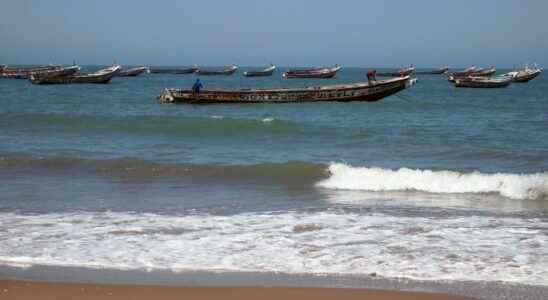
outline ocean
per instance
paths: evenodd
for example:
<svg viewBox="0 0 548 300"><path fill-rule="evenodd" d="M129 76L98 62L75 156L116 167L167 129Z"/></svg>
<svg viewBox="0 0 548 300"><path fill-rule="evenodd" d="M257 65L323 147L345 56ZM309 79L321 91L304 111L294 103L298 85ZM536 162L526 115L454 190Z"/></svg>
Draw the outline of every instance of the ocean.
<svg viewBox="0 0 548 300"><path fill-rule="evenodd" d="M548 286L548 79L544 74L526 84L515 84L503 89L456 89L441 75L418 75L417 85L377 102L277 104L199 105L159 104L155 98L166 88L189 88L197 77L193 75L149 74L134 78L114 78L109 85L73 85L35 86L24 80L0 79L0 266L25 269L34 266L169 272L239 272L337 276L374 276L378 278L452 282L469 281ZM280 70L273 77L247 78L240 75L200 77L206 88L293 87L364 81L366 69L344 67L334 79L282 80Z"/></svg>

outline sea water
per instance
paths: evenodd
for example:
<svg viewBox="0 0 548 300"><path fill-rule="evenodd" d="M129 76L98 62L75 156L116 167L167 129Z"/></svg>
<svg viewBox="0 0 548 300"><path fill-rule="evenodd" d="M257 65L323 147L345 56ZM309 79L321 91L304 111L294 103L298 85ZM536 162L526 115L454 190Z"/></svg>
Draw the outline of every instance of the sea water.
<svg viewBox="0 0 548 300"><path fill-rule="evenodd" d="M65 85L37 86L23 80L0 80L0 265L22 268L36 265L154 271L276 272L295 274L359 275L426 280L450 280L495 281L548 286L548 79L543 75L531 82L500 89L456 89L441 75L420 75L416 86L377 102L278 104L197 105L160 104L154 99L166 88L189 88L197 76L150 74L134 78L115 78L108 85ZM310 80L282 80L280 70L271 77L245 78L240 73L230 76L200 77L206 88L295 87L364 81L366 69L343 68L334 79Z"/></svg>

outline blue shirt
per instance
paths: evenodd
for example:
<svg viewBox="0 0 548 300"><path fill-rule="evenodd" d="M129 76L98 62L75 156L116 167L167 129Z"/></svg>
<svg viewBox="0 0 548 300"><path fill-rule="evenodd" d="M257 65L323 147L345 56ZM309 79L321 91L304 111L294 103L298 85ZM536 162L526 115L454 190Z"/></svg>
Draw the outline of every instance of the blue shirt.
<svg viewBox="0 0 548 300"><path fill-rule="evenodd" d="M194 84L192 88L192 91L197 93L201 92L200 91L203 87L203 86L201 82L197 80Z"/></svg>

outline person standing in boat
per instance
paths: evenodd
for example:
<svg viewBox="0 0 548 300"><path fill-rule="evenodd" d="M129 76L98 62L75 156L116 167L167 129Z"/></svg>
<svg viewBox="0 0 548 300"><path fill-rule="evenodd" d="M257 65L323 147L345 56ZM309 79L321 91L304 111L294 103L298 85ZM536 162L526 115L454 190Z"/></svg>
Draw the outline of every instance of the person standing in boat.
<svg viewBox="0 0 548 300"><path fill-rule="evenodd" d="M201 89L203 88L203 84L201 82L199 78L197 78L193 86L192 85L192 89L193 93L200 93Z"/></svg>
<svg viewBox="0 0 548 300"><path fill-rule="evenodd" d="M372 71L367 72L367 76L368 82L371 86L372 85L376 83L376 70L372 70Z"/></svg>

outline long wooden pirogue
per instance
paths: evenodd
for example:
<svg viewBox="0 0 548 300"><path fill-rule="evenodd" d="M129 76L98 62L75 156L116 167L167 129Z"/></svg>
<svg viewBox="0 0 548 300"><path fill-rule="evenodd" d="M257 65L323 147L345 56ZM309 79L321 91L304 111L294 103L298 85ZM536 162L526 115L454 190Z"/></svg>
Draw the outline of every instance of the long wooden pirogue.
<svg viewBox="0 0 548 300"><path fill-rule="evenodd" d="M506 87L510 84L512 80L512 76L504 75L492 78L486 77L464 77L455 79L455 87L468 88L501 88Z"/></svg>
<svg viewBox="0 0 548 300"><path fill-rule="evenodd" d="M108 83L112 78L118 74L121 68L119 65L113 65L111 67L94 72L94 73L65 76L42 76L34 73L30 75L29 79L31 83L36 84L68 84L83 83L104 84Z"/></svg>
<svg viewBox="0 0 548 300"><path fill-rule="evenodd" d="M341 66L337 65L335 67L329 68L304 69L300 70L289 70L282 74L282 78L288 79L301 78L325 78L323 79L333 78L336 74L341 68Z"/></svg>
<svg viewBox="0 0 548 300"><path fill-rule="evenodd" d="M144 73L149 71L148 67L142 66L141 67L137 67L124 70L125 69L121 69L116 76L121 77L135 77L140 75Z"/></svg>
<svg viewBox="0 0 548 300"><path fill-rule="evenodd" d="M30 67L13 68L5 65L1 65L0 68L0 78L24 79L28 79L31 73L45 72L54 71L58 71L62 72L67 68L59 65L40 66Z"/></svg>
<svg viewBox="0 0 548 300"><path fill-rule="evenodd" d="M456 72L449 74L448 75L448 80L451 82L455 82L457 78L458 79L462 79L468 77L489 77L495 74L496 72L496 68L492 67L488 69L479 68L481 69L479 69L473 66L460 72Z"/></svg>
<svg viewBox="0 0 548 300"><path fill-rule="evenodd" d="M508 73L508 75L512 76L512 81L515 82L519 82L524 83L522 82L527 82L535 78L543 72L543 69L538 67L531 69L527 66L526 68Z"/></svg>
<svg viewBox="0 0 548 300"><path fill-rule="evenodd" d="M403 77L392 78L369 83L364 82L360 83L309 87L292 89L251 89L229 90L203 90L196 94L192 90L170 89L166 89L163 94L157 97L160 102L167 103L182 103L195 104L218 103L291 103L310 102L333 101L377 101L383 98L398 92L414 84L417 80L408 76Z"/></svg>
<svg viewBox="0 0 548 300"><path fill-rule="evenodd" d="M261 70L251 70L243 72L243 76L248 77L260 77L271 76L276 69L276 66L272 64L271 65L271 66Z"/></svg>

